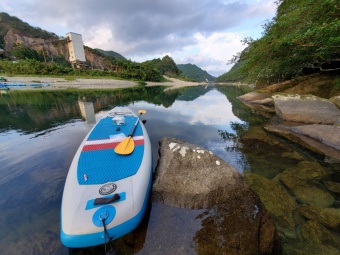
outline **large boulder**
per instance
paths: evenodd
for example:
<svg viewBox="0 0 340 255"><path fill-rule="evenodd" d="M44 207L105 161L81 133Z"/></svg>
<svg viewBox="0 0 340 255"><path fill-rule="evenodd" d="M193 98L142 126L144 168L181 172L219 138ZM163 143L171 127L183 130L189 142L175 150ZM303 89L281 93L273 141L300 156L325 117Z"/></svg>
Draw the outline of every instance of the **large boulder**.
<svg viewBox="0 0 340 255"><path fill-rule="evenodd" d="M310 124L319 124L334 125L340 117L340 111L338 107L333 103L326 99L321 98L311 95L301 95L277 94L272 96L274 102L276 114L282 119L288 121L298 122Z"/></svg>
<svg viewBox="0 0 340 255"><path fill-rule="evenodd" d="M177 207L192 208L204 210L202 214L202 228L196 232L195 240L199 254L276 254L277 240L275 228L270 216L255 193L249 187L240 174L231 166L210 152L192 144L171 138L161 138L159 153L160 157L156 169L152 191L153 203L161 203Z"/></svg>

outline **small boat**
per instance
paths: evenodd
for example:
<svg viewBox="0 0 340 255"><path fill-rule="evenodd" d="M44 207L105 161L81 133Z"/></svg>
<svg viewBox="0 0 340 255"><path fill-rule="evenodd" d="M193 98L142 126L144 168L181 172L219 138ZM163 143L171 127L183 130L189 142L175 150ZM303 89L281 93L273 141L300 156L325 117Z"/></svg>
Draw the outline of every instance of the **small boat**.
<svg viewBox="0 0 340 255"><path fill-rule="evenodd" d="M33 83L29 85L29 86L37 88L46 87L50 86L50 84L46 83Z"/></svg>
<svg viewBox="0 0 340 255"><path fill-rule="evenodd" d="M118 238L130 232L138 226L145 214L152 181L152 156L150 139L144 125L137 115L126 107L115 107L104 116L92 129L82 142L73 159L66 179L61 206L61 222L60 235L62 243L67 247L74 248L79 248L99 245ZM139 110L140 115L144 114L145 110Z"/></svg>
<svg viewBox="0 0 340 255"><path fill-rule="evenodd" d="M7 87L11 88L15 88L26 87L26 84L22 83L14 82L7 82L6 85L7 83Z"/></svg>

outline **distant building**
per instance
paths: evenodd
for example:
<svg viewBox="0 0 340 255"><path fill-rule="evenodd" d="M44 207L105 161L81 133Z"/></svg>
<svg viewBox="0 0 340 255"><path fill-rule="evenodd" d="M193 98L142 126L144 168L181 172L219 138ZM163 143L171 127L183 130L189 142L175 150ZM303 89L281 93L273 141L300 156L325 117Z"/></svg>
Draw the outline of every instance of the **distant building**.
<svg viewBox="0 0 340 255"><path fill-rule="evenodd" d="M69 53L69 60L74 68L84 68L85 66L85 60L86 62L85 56L84 47L81 34L71 32L66 35L66 36Z"/></svg>

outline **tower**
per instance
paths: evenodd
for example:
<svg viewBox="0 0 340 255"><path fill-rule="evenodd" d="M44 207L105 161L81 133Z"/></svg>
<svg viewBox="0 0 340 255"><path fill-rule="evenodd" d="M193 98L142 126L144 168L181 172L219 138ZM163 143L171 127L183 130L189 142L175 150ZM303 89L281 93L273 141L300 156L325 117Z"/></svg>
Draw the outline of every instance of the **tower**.
<svg viewBox="0 0 340 255"><path fill-rule="evenodd" d="M66 36L67 40L67 44L69 52L69 60L74 68L83 68L85 65L85 60L86 62L84 48L81 34L73 33L74 32L69 32Z"/></svg>

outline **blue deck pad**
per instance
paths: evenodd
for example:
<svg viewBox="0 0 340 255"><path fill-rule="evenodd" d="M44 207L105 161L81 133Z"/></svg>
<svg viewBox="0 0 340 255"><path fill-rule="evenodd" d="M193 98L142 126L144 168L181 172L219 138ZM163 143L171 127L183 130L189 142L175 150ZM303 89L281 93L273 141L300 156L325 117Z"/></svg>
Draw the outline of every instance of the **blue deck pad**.
<svg viewBox="0 0 340 255"><path fill-rule="evenodd" d="M77 170L77 177L79 185L103 184L107 182L113 182L135 175L139 169L144 153L144 145L135 145L134 151L129 155L120 155L114 152L113 148L107 149L86 151L82 151L79 158ZM102 119L97 124L89 136L87 140L88 141L107 139L111 136L123 133L127 136L130 134L137 119L135 116L125 116L125 125L119 125L121 126L114 125L112 118L108 117ZM139 136L143 135L141 124L139 122L132 136ZM117 126L121 129L117 131ZM84 175L86 175L87 180L85 180Z"/></svg>
<svg viewBox="0 0 340 255"><path fill-rule="evenodd" d="M125 118L125 123L124 125L120 125L118 126L114 124L112 118L108 117L101 119L89 136L87 140L90 141L90 140L94 140L109 139L110 135L114 135L120 133L124 133L126 137L130 134L137 119L137 117L133 116L124 116ZM138 136L143 135L143 131L139 122L133 135ZM121 131L116 131L117 127L119 127Z"/></svg>
<svg viewBox="0 0 340 255"><path fill-rule="evenodd" d="M120 155L115 153L113 149L109 149L92 151L86 151L81 153L78 164L77 178L80 185L103 184L109 182L113 182L132 176L136 174L140 166L144 152L144 145L135 146L135 148L131 155ZM84 177L85 173L87 177L87 181L85 181Z"/></svg>

